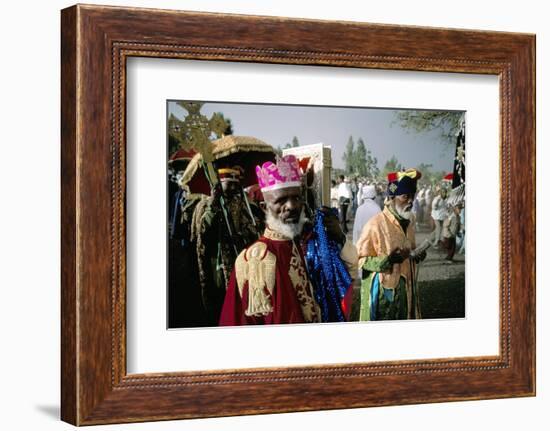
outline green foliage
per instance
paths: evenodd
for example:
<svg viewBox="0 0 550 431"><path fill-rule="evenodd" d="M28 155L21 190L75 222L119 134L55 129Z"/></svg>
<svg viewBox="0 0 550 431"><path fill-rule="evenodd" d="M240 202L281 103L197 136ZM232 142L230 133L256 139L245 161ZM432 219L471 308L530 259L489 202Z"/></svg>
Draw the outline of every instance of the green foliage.
<svg viewBox="0 0 550 431"><path fill-rule="evenodd" d="M378 167L378 162L377 158L373 156L371 151L367 147L363 139L360 136L356 145L352 136L350 136L342 160L344 161L345 167L342 171L343 175L365 177L371 179L377 178L380 174L380 170Z"/></svg>
<svg viewBox="0 0 550 431"><path fill-rule="evenodd" d="M300 145L298 138L295 136L294 135L290 143L287 142L284 147L284 149L299 147Z"/></svg>
<svg viewBox="0 0 550 431"><path fill-rule="evenodd" d="M231 135L233 135L234 131L231 119L230 118L226 118L224 117L226 123L226 127L224 133L222 133L226 136Z"/></svg>
<svg viewBox="0 0 550 431"><path fill-rule="evenodd" d="M378 161L376 157L372 157L372 161L370 173L370 178L371 176L374 180L375 179L380 177L380 170L378 166Z"/></svg>
<svg viewBox="0 0 550 431"><path fill-rule="evenodd" d="M345 170L340 168L332 168L331 176L333 180L339 181L338 180L341 174L345 176L347 174Z"/></svg>
<svg viewBox="0 0 550 431"><path fill-rule="evenodd" d="M455 111L426 111L404 110L395 112L396 120L402 128L416 131L418 133L438 130L447 145L455 143L454 140L462 126L463 112Z"/></svg>
<svg viewBox="0 0 550 431"><path fill-rule="evenodd" d="M376 179L380 177L380 169L378 166L378 160L377 158L370 155L370 150L368 155L371 159L369 174L368 176L373 179Z"/></svg>
<svg viewBox="0 0 550 431"><path fill-rule="evenodd" d="M346 146L346 150L343 155L342 159L345 165L344 171L348 174L353 174L356 164L354 160L355 152L354 148L355 144L352 136L349 136L348 142Z"/></svg>
<svg viewBox="0 0 550 431"><path fill-rule="evenodd" d="M359 138L355 151L353 159L354 159L354 172L358 175L364 177L368 175L369 168L367 158L367 150L364 142L362 138Z"/></svg>
<svg viewBox="0 0 550 431"><path fill-rule="evenodd" d="M431 169L434 166L431 164L422 163L414 168L421 172L422 176L418 183L421 185L431 185L434 174Z"/></svg>
<svg viewBox="0 0 550 431"><path fill-rule="evenodd" d="M382 171L382 177L386 177L388 173L393 172L400 171L404 170L404 167L398 161L395 155L393 155L386 163L383 168Z"/></svg>
<svg viewBox="0 0 550 431"><path fill-rule="evenodd" d="M378 163L377 158L373 156L371 151L366 146L361 136L358 140L356 150L354 154L355 172L357 175L371 179L378 178L380 171L377 165Z"/></svg>
<svg viewBox="0 0 550 431"><path fill-rule="evenodd" d="M422 173L422 177L419 181L420 185L431 185L433 186L440 183L447 172L443 171L432 171L433 164L421 163L415 168Z"/></svg>

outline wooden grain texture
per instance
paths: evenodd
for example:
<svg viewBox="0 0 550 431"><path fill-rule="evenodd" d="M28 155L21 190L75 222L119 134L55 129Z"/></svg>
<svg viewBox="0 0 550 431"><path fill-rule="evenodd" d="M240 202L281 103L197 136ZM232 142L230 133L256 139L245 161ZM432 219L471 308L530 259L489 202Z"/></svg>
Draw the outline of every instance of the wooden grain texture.
<svg viewBox="0 0 550 431"><path fill-rule="evenodd" d="M535 390L535 110L535 39L534 35L321 21L92 6L76 6L62 11L62 420L78 425L213 416L281 412L533 395ZM125 333L126 263L125 259L126 59L132 56L310 65L325 65L364 68L494 74L500 77L501 134L500 353L497 357L442 358L430 360L256 369L126 375Z"/></svg>
<svg viewBox="0 0 550 431"><path fill-rule="evenodd" d="M62 285L61 296L61 416L66 422L77 423L78 398L77 391L77 332L76 259L76 140L76 65L77 61L76 42L76 9L72 8L62 15L61 38L61 157L61 247L62 262L61 271L61 281Z"/></svg>

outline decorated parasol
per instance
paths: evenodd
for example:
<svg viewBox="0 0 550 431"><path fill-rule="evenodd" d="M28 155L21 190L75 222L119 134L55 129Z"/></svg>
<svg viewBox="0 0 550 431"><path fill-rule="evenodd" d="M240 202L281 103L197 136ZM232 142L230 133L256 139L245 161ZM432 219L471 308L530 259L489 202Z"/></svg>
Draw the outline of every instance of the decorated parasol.
<svg viewBox="0 0 550 431"><path fill-rule="evenodd" d="M187 167L189 163L192 159L197 153L197 152L191 149L187 150L181 148L173 153L170 157L168 161L168 165L174 172L184 171Z"/></svg>
<svg viewBox="0 0 550 431"><path fill-rule="evenodd" d="M266 160L274 159L275 154L272 147L257 139L249 137L236 137L230 134L225 136L228 124L221 113L214 113L210 119L200 113L203 102L181 101L176 103L189 113L179 125L179 130L176 137L188 147L198 152L190 161L179 182L181 188L187 188L189 193L201 193L207 195L220 184L217 169L224 167L232 167L239 164L243 170L243 184L253 184L252 178L255 184L255 166ZM234 240L235 230L227 209L224 196L220 193L219 199L223 216L235 257L239 253ZM212 135L223 137L212 142Z"/></svg>
<svg viewBox="0 0 550 431"><path fill-rule="evenodd" d="M257 179L255 171L255 167L262 164L267 161L275 161L275 153L272 146L254 137L229 135L213 141L211 149L212 161L217 169L227 167L240 166L243 170L243 175L241 182L243 189L257 183ZM189 188L191 193L197 193L210 194L211 187L203 169L200 169L203 163L203 154L197 153L190 161L183 175L181 183Z"/></svg>

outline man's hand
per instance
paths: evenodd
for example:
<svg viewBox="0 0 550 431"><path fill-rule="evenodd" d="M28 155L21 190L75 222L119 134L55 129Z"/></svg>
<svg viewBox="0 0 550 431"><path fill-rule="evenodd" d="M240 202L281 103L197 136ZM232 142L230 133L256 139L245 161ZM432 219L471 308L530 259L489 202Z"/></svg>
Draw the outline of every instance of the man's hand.
<svg viewBox="0 0 550 431"><path fill-rule="evenodd" d="M427 254L425 250L421 252L414 258L415 263L419 263L426 259Z"/></svg>
<svg viewBox="0 0 550 431"><path fill-rule="evenodd" d="M410 249L405 249L397 248L393 250L389 256L389 260L391 264L401 263L406 259L408 258L410 254Z"/></svg>
<svg viewBox="0 0 550 431"><path fill-rule="evenodd" d="M342 230L337 217L333 213L331 209L327 207L322 207L320 210L325 214L324 221L324 225L329 239L333 240L341 244L344 244L346 240L346 237Z"/></svg>

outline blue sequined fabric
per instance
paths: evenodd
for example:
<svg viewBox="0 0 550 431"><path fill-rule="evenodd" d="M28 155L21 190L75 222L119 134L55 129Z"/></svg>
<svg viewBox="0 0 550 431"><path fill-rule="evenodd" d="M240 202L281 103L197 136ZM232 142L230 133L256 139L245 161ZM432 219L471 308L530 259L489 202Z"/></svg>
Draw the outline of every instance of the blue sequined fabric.
<svg viewBox="0 0 550 431"><path fill-rule="evenodd" d="M314 286L315 296L321 310L321 314L322 322L342 322L346 320L341 304L348 288L351 288L352 279L340 256L340 248L336 242L328 238L324 224L325 213L318 209L315 214L315 218L313 234L307 244L306 259L310 278ZM331 211L337 218L336 209L331 209Z"/></svg>

